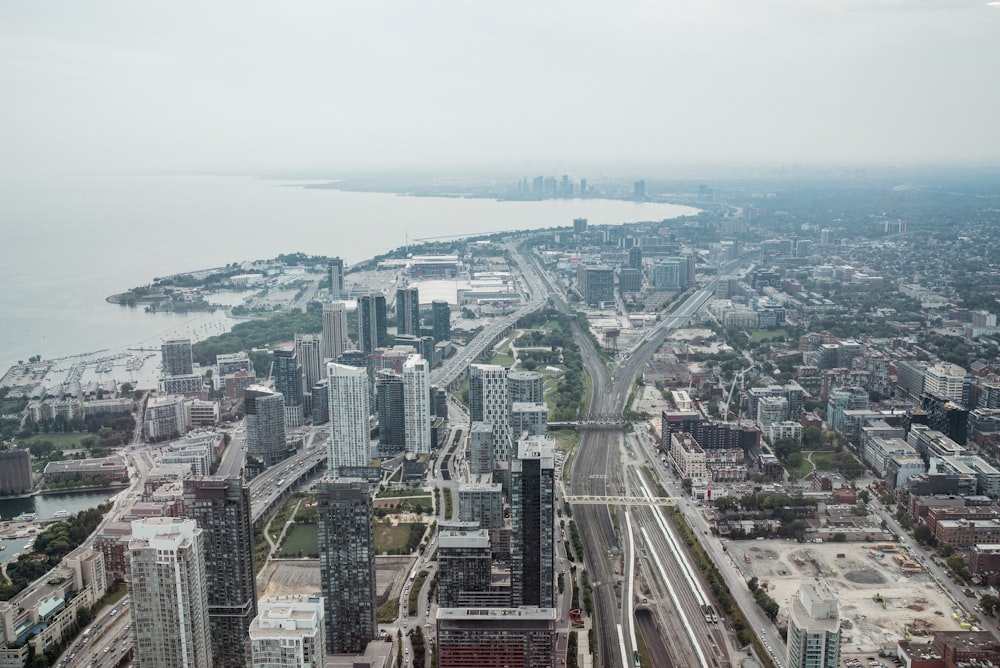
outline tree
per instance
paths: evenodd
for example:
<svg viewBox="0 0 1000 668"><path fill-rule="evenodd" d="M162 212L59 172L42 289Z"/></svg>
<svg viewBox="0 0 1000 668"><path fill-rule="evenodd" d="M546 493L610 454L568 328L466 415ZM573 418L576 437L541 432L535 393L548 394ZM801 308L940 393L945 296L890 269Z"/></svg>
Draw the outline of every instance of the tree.
<svg viewBox="0 0 1000 668"><path fill-rule="evenodd" d="M860 489L857 494L858 499L864 504L868 504L870 500L870 493L865 489Z"/></svg>
<svg viewBox="0 0 1000 668"><path fill-rule="evenodd" d="M1000 607L1000 598L990 594L986 594L981 597L980 602L981 606L985 614L995 615L998 607Z"/></svg>
<svg viewBox="0 0 1000 668"><path fill-rule="evenodd" d="M813 448L821 443L822 439L822 430L814 426L810 426L803 431L803 444L811 448Z"/></svg>
<svg viewBox="0 0 1000 668"><path fill-rule="evenodd" d="M933 544L934 538L932 531L924 524L919 524L914 530L914 536L917 541L925 545Z"/></svg>

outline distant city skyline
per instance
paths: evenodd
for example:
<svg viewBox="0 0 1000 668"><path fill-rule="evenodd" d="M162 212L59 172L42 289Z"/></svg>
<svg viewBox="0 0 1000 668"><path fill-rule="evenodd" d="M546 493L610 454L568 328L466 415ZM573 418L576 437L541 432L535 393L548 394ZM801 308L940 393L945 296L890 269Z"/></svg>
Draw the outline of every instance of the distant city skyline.
<svg viewBox="0 0 1000 668"><path fill-rule="evenodd" d="M604 164L603 174L621 172L623 165L738 162L761 164L998 162L1000 135L991 131L1000 112L1000 87L989 85L1000 54L1000 6L980 0L846 0L835 3L713 1L704 3L562 5L510 2L501 8L457 3L340 6L310 1L292 9L221 2L202 9L195 24L187 11L105 3L6 4L0 8L0 77L7 93L0 105L3 175L217 171L253 174L277 170L399 169L404 167L561 165L560 175L584 164ZM330 68L351 61L331 78Z"/></svg>

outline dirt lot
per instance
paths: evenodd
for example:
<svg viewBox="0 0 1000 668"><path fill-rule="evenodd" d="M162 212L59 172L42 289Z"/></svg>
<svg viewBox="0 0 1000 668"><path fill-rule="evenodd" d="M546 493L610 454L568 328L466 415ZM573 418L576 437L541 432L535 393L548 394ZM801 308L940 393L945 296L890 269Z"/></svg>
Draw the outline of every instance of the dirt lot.
<svg viewBox="0 0 1000 668"><path fill-rule="evenodd" d="M780 604L779 624L787 623L786 611L803 578L819 576L825 579L838 596L844 634L843 651L845 655L857 652L872 653L882 647L894 645L908 629L915 641L921 641L924 630L930 635L936 630L956 631L961 629L951 616L953 609L951 602L926 573L908 574L901 572L891 552L885 552L883 557L868 556L872 543L852 543L801 544L784 540L727 541L728 549L734 561L748 580L752 576L767 582L769 594ZM885 607L872 598L877 593L885 598Z"/></svg>
<svg viewBox="0 0 1000 668"><path fill-rule="evenodd" d="M318 559L279 559L270 561L258 577L258 598L274 597L291 594L308 594L321 595L321 585ZM376 596L381 600L382 596L394 591L393 595L398 596L407 575L413 566L414 558L397 556L378 556L376 560Z"/></svg>

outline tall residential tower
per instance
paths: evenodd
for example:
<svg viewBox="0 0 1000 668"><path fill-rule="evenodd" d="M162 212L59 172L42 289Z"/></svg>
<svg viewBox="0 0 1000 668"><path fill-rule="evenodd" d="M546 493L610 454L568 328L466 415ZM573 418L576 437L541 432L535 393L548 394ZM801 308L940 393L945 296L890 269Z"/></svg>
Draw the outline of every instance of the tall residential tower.
<svg viewBox="0 0 1000 668"><path fill-rule="evenodd" d="M372 502L367 481L355 478L327 479L318 482L317 495L318 523L318 536L320 555L320 575L325 608L327 651L332 654L363 653L367 644L377 636L375 613L375 555Z"/></svg>
<svg viewBox="0 0 1000 668"><path fill-rule="evenodd" d="M283 396L261 385L250 385L244 394L246 418L245 425L247 453L262 460L267 467L283 459L286 453L285 440L285 408Z"/></svg>
<svg viewBox="0 0 1000 668"><path fill-rule="evenodd" d="M162 376L168 376L189 375L193 373L192 347L190 339L176 339L163 342L161 348Z"/></svg>
<svg viewBox="0 0 1000 668"><path fill-rule="evenodd" d="M516 459L511 464L511 517L512 521L511 560L512 602L514 606L535 606L552 609L556 602L554 569L555 529L555 476L554 459L555 443L552 437L533 436L519 441Z"/></svg>
<svg viewBox="0 0 1000 668"><path fill-rule="evenodd" d="M328 362L327 371L330 407L330 434L328 444L328 471L334 477L339 476L339 467L344 466L354 467L370 465L371 460L370 456L369 399L368 375L365 369Z"/></svg>
<svg viewBox="0 0 1000 668"><path fill-rule="evenodd" d="M395 306L397 321L397 334L404 335L419 335L420 323L419 296L418 288L414 287L397 289Z"/></svg>
<svg viewBox="0 0 1000 668"><path fill-rule="evenodd" d="M185 516L195 520L200 528L207 556L206 567L208 591L208 611L215 668L245 668L247 661L245 642L251 622L257 613L257 598L255 582L253 533L249 487L238 476L226 478L213 476L189 478L183 482Z"/></svg>
<svg viewBox="0 0 1000 668"><path fill-rule="evenodd" d="M402 372L405 444L406 452L414 454L428 454L431 449L430 373L428 361L419 355L410 355L404 363Z"/></svg>
<svg viewBox="0 0 1000 668"><path fill-rule="evenodd" d="M337 361L348 347L348 338L347 334L348 326L346 311L346 306L344 302L324 303L322 317L323 326L321 350L323 361Z"/></svg>
<svg viewBox="0 0 1000 668"><path fill-rule="evenodd" d="M358 299L358 323L359 349L365 353L372 353L377 348L385 346L387 341L386 301L385 296L381 294L372 294L363 296Z"/></svg>
<svg viewBox="0 0 1000 668"><path fill-rule="evenodd" d="M209 622L207 584L202 530L194 520L165 517L153 517L132 522L132 538L129 542L130 576L129 586L131 623L136 665L146 668L204 668L213 664Z"/></svg>

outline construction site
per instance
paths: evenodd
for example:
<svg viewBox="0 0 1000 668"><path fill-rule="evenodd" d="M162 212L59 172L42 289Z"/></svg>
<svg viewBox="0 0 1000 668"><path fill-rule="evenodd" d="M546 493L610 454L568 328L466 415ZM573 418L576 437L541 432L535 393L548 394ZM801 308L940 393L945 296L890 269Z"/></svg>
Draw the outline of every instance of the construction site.
<svg viewBox="0 0 1000 668"><path fill-rule="evenodd" d="M746 579L757 578L758 582L781 607L777 624L787 624L787 611L803 580L814 577L823 577L837 595L843 637L842 656L870 655L882 649L894 647L899 639L925 640L936 631L958 631L972 627L973 621L959 616L960 611L920 565L895 543L804 543L776 539L727 542L727 552Z"/></svg>

